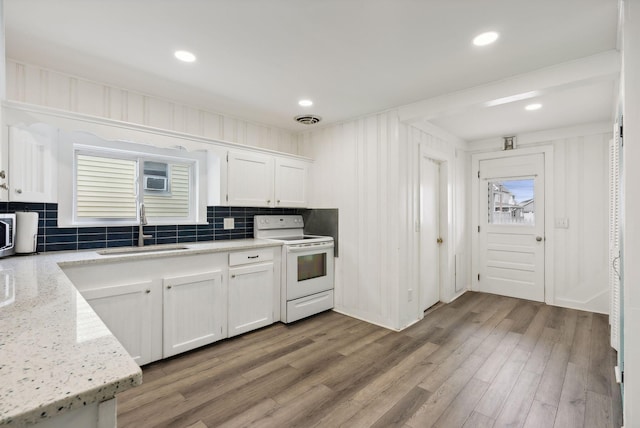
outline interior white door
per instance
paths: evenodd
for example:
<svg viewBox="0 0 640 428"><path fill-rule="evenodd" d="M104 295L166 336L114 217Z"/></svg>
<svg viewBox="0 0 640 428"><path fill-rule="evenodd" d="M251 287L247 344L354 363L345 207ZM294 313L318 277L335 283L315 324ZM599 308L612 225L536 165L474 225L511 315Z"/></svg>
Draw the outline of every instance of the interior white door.
<svg viewBox="0 0 640 428"><path fill-rule="evenodd" d="M421 155L420 170L420 245L421 252L420 259L420 307L423 311L437 303L440 299L439 285L440 281L440 190L440 162Z"/></svg>
<svg viewBox="0 0 640 428"><path fill-rule="evenodd" d="M480 291L544 302L544 253L545 249L544 228L544 154L536 154L489 159L480 161L479 179L479 258L478 288Z"/></svg>

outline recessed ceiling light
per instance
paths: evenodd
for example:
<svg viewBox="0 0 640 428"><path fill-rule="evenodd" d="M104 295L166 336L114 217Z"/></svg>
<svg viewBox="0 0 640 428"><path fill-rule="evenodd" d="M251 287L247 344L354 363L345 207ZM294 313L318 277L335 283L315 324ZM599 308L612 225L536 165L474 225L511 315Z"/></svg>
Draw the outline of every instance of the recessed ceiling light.
<svg viewBox="0 0 640 428"><path fill-rule="evenodd" d="M486 32L481 34L477 36L473 39L473 44L477 46L483 46L488 45L494 42L498 39L499 35L497 32L496 32L490 31L492 32Z"/></svg>
<svg viewBox="0 0 640 428"><path fill-rule="evenodd" d="M196 60L196 56L192 53L187 51L181 50L177 50L174 54L176 58L184 62L193 62Z"/></svg>
<svg viewBox="0 0 640 428"><path fill-rule="evenodd" d="M530 104L526 106L525 107L526 110L531 111L540 109L542 106L542 104L538 103L533 103L535 104Z"/></svg>
<svg viewBox="0 0 640 428"><path fill-rule="evenodd" d="M298 104L303 107L309 107L313 105L313 103L311 100L305 99L303 99L299 101Z"/></svg>

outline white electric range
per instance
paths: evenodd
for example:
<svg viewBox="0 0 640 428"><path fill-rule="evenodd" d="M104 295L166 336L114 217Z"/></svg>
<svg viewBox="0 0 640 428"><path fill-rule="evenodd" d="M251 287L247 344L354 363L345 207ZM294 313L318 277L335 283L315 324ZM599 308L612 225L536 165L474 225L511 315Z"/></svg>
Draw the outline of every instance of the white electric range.
<svg viewBox="0 0 640 428"><path fill-rule="evenodd" d="M334 304L334 245L333 238L328 236L305 235L303 231L304 223L301 215L256 215L254 219L254 237L282 242L283 246L282 252L281 289L281 321L289 323L332 308Z"/></svg>

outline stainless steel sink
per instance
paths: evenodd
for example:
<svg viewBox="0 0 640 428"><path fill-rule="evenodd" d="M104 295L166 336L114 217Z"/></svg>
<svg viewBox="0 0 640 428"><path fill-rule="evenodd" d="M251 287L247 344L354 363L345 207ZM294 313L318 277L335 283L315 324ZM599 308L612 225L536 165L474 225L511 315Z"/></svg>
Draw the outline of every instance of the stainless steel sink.
<svg viewBox="0 0 640 428"><path fill-rule="evenodd" d="M97 254L102 255L116 255L139 254L152 253L172 251L186 250L190 248L185 246L179 245L149 245L151 246L137 247L125 247L115 248L98 251L97 250Z"/></svg>

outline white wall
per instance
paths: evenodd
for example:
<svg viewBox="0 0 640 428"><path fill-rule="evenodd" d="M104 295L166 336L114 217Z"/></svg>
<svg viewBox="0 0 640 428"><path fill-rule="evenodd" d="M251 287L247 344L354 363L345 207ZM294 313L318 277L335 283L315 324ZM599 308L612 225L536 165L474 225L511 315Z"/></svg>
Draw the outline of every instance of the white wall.
<svg viewBox="0 0 640 428"><path fill-rule="evenodd" d="M395 329L403 328L422 317L422 312L418 307L419 247L418 234L414 226L418 216L418 147L423 144L450 160L452 180L461 180L450 185L452 208L456 200L464 201L466 155L462 152L456 159L457 150L444 139L400 123L396 111L390 111L300 134L301 155L315 159L311 188L311 206L319 208L339 208L339 257L336 261L336 310L352 316ZM453 232L455 218L460 227L450 235L455 237L450 247L449 267L452 273L455 268L454 255L460 254L459 285L463 288L467 286L468 247L465 243L466 229L464 215L461 220L452 210L450 227ZM455 275L451 274L442 300L449 300L455 293ZM414 298L409 302L408 289L414 289ZM462 192L453 192L456 187Z"/></svg>
<svg viewBox="0 0 640 428"><path fill-rule="evenodd" d="M625 403L624 410L626 427L640 427L640 409L637 405L640 401L640 336L638 330L640 323L640 224L637 220L640 216L640 193L637 186L640 181L640 101L640 0L625 0L624 4L623 27L623 63L622 94L624 118L623 175L623 247L623 269L624 287L623 291L624 313L624 383Z"/></svg>
<svg viewBox="0 0 640 428"><path fill-rule="evenodd" d="M299 154L295 136L291 131L252 122L178 103L127 89L120 88L51 70L6 59L6 69L7 99L101 117L191 134L202 137L231 142L294 154Z"/></svg>
<svg viewBox="0 0 640 428"><path fill-rule="evenodd" d="M554 217L545 219L547 226L554 228L554 256L553 277L554 283L552 300L546 299L555 305L602 313L609 313L608 260L608 143L612 136L612 125L607 123L548 131L518 136L518 147L532 147L538 145L552 145L554 156L554 193L545 197L554 199ZM470 143L471 150L484 152L501 149L502 139L493 139ZM555 218L569 218L569 229L555 228Z"/></svg>

